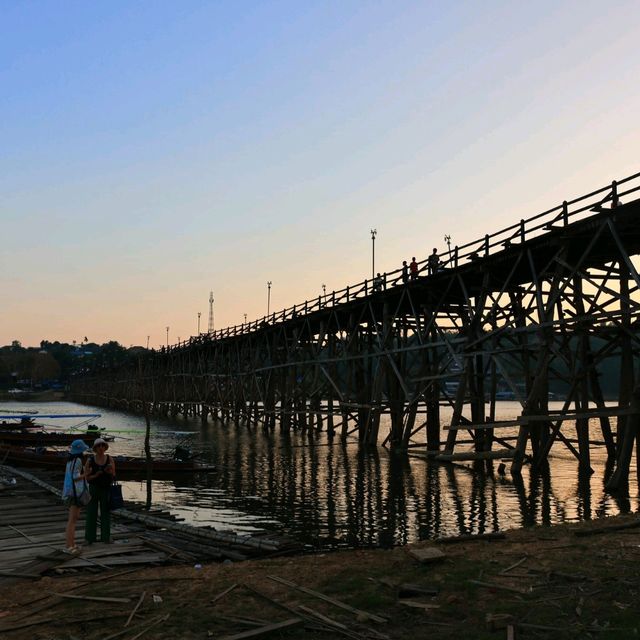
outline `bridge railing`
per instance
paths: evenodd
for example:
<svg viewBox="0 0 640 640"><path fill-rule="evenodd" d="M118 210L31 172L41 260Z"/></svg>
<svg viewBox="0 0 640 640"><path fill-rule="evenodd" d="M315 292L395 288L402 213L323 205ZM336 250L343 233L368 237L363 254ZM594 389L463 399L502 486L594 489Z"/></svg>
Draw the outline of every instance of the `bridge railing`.
<svg viewBox="0 0 640 640"><path fill-rule="evenodd" d="M504 249L524 243L534 238L610 209L614 209L625 201L622 199L632 194L640 195L640 172L568 201L481 238L455 247L440 257L438 271L449 268L456 268L467 263L474 262ZM268 325L279 323L328 308L338 306L404 284L407 279L407 271L402 268L381 274L380 278L369 279L330 293L324 293L315 298L249 322L228 327L181 342L169 349L188 345L201 340L216 340L249 333L259 330ZM428 270L428 258L418 262L418 276Z"/></svg>

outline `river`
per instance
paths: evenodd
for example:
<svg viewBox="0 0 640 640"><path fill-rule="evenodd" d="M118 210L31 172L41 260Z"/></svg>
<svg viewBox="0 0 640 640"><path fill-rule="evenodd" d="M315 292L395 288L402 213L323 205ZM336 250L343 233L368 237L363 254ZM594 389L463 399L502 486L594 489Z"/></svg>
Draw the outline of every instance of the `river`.
<svg viewBox="0 0 640 640"><path fill-rule="evenodd" d="M481 533L530 526L584 520L638 509L637 482L632 476L629 500L616 500L603 491L604 447L592 450L593 475L584 481L578 478L576 459L560 443L553 446L549 474L532 474L526 465L520 482L497 473L477 473L468 465L439 465L419 459L392 456L385 448L361 454L354 440L342 446L338 437L331 442L324 433L265 434L259 429L210 422L203 427L198 420L152 418L152 454L169 457L178 443L200 453L202 460L217 465L217 472L192 474L153 482L153 505L165 508L189 522L237 532L276 531L296 538L311 549L363 547L388 547L436 537ZM145 425L143 417L67 402L21 404L9 402L0 403L0 411L26 409L47 413L102 413L95 422L117 436L109 451L114 454L143 455ZM145 501L146 486L143 481L123 482L125 499ZM509 420L520 413L518 403L498 402L498 419ZM77 420L44 420L51 425L71 427ZM599 439L597 421L592 421L592 438Z"/></svg>

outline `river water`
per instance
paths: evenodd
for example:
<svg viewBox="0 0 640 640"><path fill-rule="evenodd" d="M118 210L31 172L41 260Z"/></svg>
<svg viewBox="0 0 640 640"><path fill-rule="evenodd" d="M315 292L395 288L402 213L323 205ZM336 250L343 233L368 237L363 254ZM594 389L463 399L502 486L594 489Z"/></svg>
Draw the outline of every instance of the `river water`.
<svg viewBox="0 0 640 640"><path fill-rule="evenodd" d="M331 443L324 433L282 435L278 431L266 437L260 429L214 423L202 426L198 420L152 418L152 454L169 457L178 443L200 453L203 461L217 465L217 472L180 475L170 480L153 480L153 506L164 508L194 524L211 525L220 530L232 530L239 533L266 530L290 535L311 548L385 547L438 537L479 533L595 518L638 509L637 480L632 476L629 500L616 500L603 491L604 447L594 449L592 455L593 475L585 481L578 478L576 459L561 444L553 445L549 474L535 475L525 465L521 483L495 473L477 473L468 465L439 465L416 458L395 458L384 448L362 454L353 440L343 447L337 437ZM102 413L95 422L117 436L109 451L114 454L143 455L145 424L141 416L65 402L47 403L0 403L0 411L28 409L42 413ZM145 481L123 482L125 499L145 501ZM515 402L499 402L497 419L506 420L516 417L521 407ZM43 420L50 425L72 427L78 420ZM592 438L599 439L597 421L592 421ZM572 437L569 423L562 431Z"/></svg>

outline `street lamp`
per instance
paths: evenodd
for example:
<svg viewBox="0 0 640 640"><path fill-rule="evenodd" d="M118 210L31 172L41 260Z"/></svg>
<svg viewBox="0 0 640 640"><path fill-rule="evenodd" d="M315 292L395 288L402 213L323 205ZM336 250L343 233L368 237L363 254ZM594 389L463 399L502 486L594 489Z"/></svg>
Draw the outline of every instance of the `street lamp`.
<svg viewBox="0 0 640 640"><path fill-rule="evenodd" d="M267 283L268 289L268 299L267 316L271 315L270 314L270 293L271 289L272 281L268 281Z"/></svg>
<svg viewBox="0 0 640 640"><path fill-rule="evenodd" d="M322 284L323 296L324 302L326 305L326 285L324 284Z"/></svg>
<svg viewBox="0 0 640 640"><path fill-rule="evenodd" d="M170 327L168 326L166 326L166 343L167 349L169 346L169 331Z"/></svg>
<svg viewBox="0 0 640 640"><path fill-rule="evenodd" d="M197 334L199 337L200 333L200 326L201 312L198 312L197 315Z"/></svg>
<svg viewBox="0 0 640 640"><path fill-rule="evenodd" d="M447 235L444 236L444 240L448 247L448 252L450 257L451 255L451 236L447 234Z"/></svg>
<svg viewBox="0 0 640 640"><path fill-rule="evenodd" d="M146 347L148 351L149 348L149 343L150 337L148 334L147 338L147 342Z"/></svg>
<svg viewBox="0 0 640 640"><path fill-rule="evenodd" d="M377 229L371 229L372 249L372 279L376 278L375 277L375 240L377 233Z"/></svg>
<svg viewBox="0 0 640 640"><path fill-rule="evenodd" d="M246 313L242 314L244 315L244 323L248 322L247 321L247 315Z"/></svg>

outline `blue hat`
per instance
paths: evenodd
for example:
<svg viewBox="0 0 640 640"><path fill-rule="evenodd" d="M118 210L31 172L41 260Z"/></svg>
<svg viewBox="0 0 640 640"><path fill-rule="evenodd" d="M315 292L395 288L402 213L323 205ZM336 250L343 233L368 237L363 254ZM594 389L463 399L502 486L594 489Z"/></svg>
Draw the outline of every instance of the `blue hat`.
<svg viewBox="0 0 640 640"><path fill-rule="evenodd" d="M89 449L88 445L81 439L75 439L70 446L69 453L73 455L74 454L81 454L85 451Z"/></svg>

